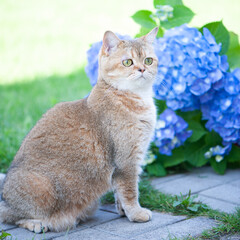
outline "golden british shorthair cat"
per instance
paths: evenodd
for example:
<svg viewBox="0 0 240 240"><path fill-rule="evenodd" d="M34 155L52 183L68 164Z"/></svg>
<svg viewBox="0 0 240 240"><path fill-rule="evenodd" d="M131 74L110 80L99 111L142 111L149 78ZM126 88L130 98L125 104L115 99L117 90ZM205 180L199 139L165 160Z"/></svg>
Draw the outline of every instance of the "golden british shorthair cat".
<svg viewBox="0 0 240 240"><path fill-rule="evenodd" d="M60 103L45 113L25 138L11 165L3 183L2 198L0 205L0 221L8 223L13 223L36 233L50 231L63 231L73 227L81 221L92 215L97 208L99 198L110 189L114 190L117 209L120 215L126 215L130 221L141 222L149 221L152 216L151 211L141 207L138 201L138 178L141 162L144 158L153 134L156 118L156 111L152 97L152 85L156 75L158 61L153 48L153 43L159 28L155 28L148 34L140 38L128 41L121 40L111 31L106 32L103 39L103 44L99 56L99 72L98 81L87 98L76 101Z"/></svg>

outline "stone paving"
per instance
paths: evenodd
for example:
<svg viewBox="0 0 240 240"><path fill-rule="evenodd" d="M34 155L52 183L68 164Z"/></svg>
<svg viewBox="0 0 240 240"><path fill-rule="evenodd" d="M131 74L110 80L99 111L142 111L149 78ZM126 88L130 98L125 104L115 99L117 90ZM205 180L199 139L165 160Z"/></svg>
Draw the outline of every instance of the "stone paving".
<svg viewBox="0 0 240 240"><path fill-rule="evenodd" d="M235 212L235 208L240 206L240 169L233 170L229 170L223 175L218 175L209 167L204 167L202 168L198 168L191 172L184 174L177 174L172 176L168 176L163 178L159 178L152 180L152 185L161 192L168 193L176 195L180 195L181 192L184 196L188 193L191 188L192 195L197 194L198 198L195 200L199 200L204 203L208 204L211 208L219 210L224 212L231 213Z"/></svg>
<svg viewBox="0 0 240 240"><path fill-rule="evenodd" d="M152 221L145 223L133 223L128 221L126 217L120 217L117 213L113 205L105 205L100 207L94 216L86 222L81 224L74 229L67 232L56 233L48 232L45 234L36 234L12 225L0 224L0 228L6 231L13 236L7 240L33 240L85 240L142 240L181 239L188 237L193 237L197 236L207 229L210 229L218 224L213 220L203 217L198 217L189 219L185 216L176 216L164 213L154 212ZM228 170L226 174L222 176L215 174L211 168L201 168L185 174L178 174L152 180L152 185L156 188L163 192L173 194L187 194L191 188L192 194L198 194L200 200L209 205L213 208L230 213L234 212L235 208L240 205L240 170ZM221 240L240 240L240 235L226 236Z"/></svg>

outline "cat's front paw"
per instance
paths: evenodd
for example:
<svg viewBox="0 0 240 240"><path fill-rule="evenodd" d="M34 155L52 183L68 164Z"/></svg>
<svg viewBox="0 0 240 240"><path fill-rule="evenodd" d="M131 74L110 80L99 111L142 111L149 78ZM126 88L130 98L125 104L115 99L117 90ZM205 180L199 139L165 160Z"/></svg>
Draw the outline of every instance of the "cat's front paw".
<svg viewBox="0 0 240 240"><path fill-rule="evenodd" d="M130 211L129 210L126 214L129 220L133 222L146 222L151 220L152 218L152 212L149 210L145 208L137 207L132 208Z"/></svg>

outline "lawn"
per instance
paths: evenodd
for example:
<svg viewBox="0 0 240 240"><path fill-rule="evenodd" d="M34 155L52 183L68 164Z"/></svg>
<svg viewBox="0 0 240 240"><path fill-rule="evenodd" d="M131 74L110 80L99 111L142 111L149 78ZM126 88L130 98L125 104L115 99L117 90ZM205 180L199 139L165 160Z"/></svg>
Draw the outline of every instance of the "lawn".
<svg viewBox="0 0 240 240"><path fill-rule="evenodd" d="M60 101L68 101L82 98L89 92L91 88L84 70L86 63L86 52L90 44L101 39L104 32L109 29L123 34L135 35L139 28L130 18L138 9L153 9L152 1L140 0L126 0L116 1L108 0L100 1L94 0L90 1L76 0L44 0L40 1L34 0L23 0L19 1L9 0L1 0L0 5L0 171L5 172L13 158L23 138L45 111ZM198 14L194 19L192 25L200 26L209 21L224 19L224 23L231 29L240 34L240 28L237 24L239 0L212 0L206 12L207 0L199 1L187 0L183 1Z"/></svg>

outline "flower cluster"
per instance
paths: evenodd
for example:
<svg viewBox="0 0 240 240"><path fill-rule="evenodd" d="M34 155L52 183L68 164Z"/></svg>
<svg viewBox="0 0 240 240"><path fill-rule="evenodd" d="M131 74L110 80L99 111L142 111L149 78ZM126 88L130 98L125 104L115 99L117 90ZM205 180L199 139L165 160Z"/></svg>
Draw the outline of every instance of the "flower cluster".
<svg viewBox="0 0 240 240"><path fill-rule="evenodd" d="M232 146L233 145L229 144L224 147L222 147L218 145L214 147L212 147L206 152L204 156L208 159L214 156L215 156L215 160L218 162L221 162L224 158L225 155L228 155L231 150Z"/></svg>
<svg viewBox="0 0 240 240"><path fill-rule="evenodd" d="M225 75L225 77L213 85L213 88L209 91L208 96L208 101L202 103L201 109L204 119L208 120L206 124L207 129L217 131L223 140L226 144L233 143L240 145L240 69L235 69L234 71Z"/></svg>
<svg viewBox="0 0 240 240"><path fill-rule="evenodd" d="M171 29L166 32L163 38L157 39L155 43L155 50L159 60L158 73L154 86L155 97L158 99L166 100L167 106L174 110L180 109L184 111L192 110L200 108L200 99L205 99L213 84L222 79L228 68L228 65L225 57L220 57L219 53L221 49L221 44L217 44L208 29L204 28L203 31L203 35L195 28L191 28L183 24L182 26Z"/></svg>
<svg viewBox="0 0 240 240"><path fill-rule="evenodd" d="M90 84L93 86L97 83L98 75L98 66L99 66L98 62L98 58L100 50L102 46L102 40L91 45L91 47L87 52L87 65L85 69L85 71L90 80ZM124 40L130 40L131 38L130 36L126 35L115 34L121 39Z"/></svg>
<svg viewBox="0 0 240 240"><path fill-rule="evenodd" d="M156 126L154 140L155 144L159 149L159 153L167 155L171 155L173 149L182 145L188 137L190 137L193 131L187 130L188 126L188 124L180 117L175 114L175 112L170 109L166 109L163 113L159 115Z"/></svg>
<svg viewBox="0 0 240 240"><path fill-rule="evenodd" d="M167 18L172 18L173 16L173 7L169 5L157 5L157 9L156 14L155 14L157 18L159 18L160 21L166 21L169 19Z"/></svg>

